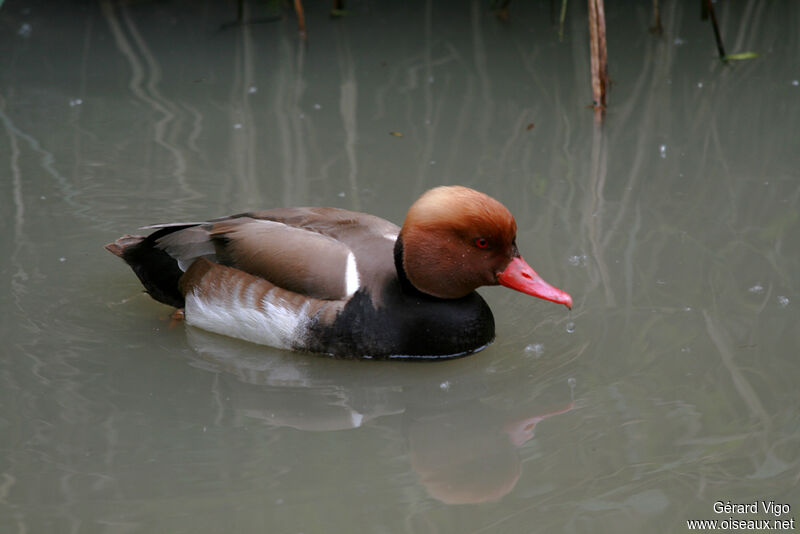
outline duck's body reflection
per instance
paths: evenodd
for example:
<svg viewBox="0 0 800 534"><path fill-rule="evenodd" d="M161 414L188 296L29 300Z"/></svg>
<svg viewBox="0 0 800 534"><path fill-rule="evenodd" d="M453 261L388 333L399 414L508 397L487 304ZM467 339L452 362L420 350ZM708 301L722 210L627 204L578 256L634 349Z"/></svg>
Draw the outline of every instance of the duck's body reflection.
<svg viewBox="0 0 800 534"><path fill-rule="evenodd" d="M470 373L457 380L452 378L453 368L445 369L439 365L399 366L382 363L332 360L313 356L271 351L188 327L188 339L195 351L192 360L194 366L235 376L241 384L226 391L235 417L310 432L340 431L358 428L383 416L402 417L403 442L407 445L411 467L430 496L449 504L477 503L500 499L514 488L523 470L518 448L532 438L534 427L542 420L571 410L574 406L565 387L560 402L549 401L530 409L503 411L480 401L489 392L484 373L474 368L460 367Z"/></svg>

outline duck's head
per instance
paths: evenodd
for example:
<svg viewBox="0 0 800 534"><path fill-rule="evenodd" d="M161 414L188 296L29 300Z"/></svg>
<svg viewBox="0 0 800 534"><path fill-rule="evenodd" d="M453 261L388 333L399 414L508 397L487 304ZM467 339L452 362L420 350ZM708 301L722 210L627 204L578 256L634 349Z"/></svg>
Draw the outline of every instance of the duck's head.
<svg viewBox="0 0 800 534"><path fill-rule="evenodd" d="M515 243L516 223L510 212L501 203L485 194L462 186L442 186L427 191L409 209L400 234L402 246L402 266L410 283L424 293L441 298L457 298L465 296L480 286L499 284L533 296L572 307L572 300L569 294L546 283L522 258Z"/></svg>

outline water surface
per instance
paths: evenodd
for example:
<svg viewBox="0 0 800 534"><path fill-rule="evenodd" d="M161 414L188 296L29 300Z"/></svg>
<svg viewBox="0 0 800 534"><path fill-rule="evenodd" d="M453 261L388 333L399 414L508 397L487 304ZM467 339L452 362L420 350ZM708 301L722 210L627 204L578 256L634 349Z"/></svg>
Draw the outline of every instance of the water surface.
<svg viewBox="0 0 800 534"><path fill-rule="evenodd" d="M607 6L612 89L604 128L592 121L584 4L570 2L563 42L548 6L512 2L509 22L499 21L485 2L351 2L347 17L331 21L324 5L308 5L309 42L303 46L290 13L278 22L222 27L236 17L232 2L7 2L0 9L0 215L0 336L0 529L3 533L254 532L287 533L376 532L685 532L690 519L726 519L712 510L714 501L778 501L800 511L800 329L800 153L800 7L792 1L717 3L722 33L730 53L755 51L760 57L724 66L717 60L711 29L692 3L661 2L664 35L651 35L649 6ZM466 359L428 365L341 361L259 347L169 323L170 310L145 296L130 270L101 246L148 223L193 220L277 206L323 205L368 211L400 223L410 202L431 186L457 183L479 188L504 202L517 217L519 249L543 277L574 295L574 311L497 287L480 290L495 311L499 338L490 348ZM253 1L245 16L256 20L282 12ZM762 513L734 517L769 519Z"/></svg>

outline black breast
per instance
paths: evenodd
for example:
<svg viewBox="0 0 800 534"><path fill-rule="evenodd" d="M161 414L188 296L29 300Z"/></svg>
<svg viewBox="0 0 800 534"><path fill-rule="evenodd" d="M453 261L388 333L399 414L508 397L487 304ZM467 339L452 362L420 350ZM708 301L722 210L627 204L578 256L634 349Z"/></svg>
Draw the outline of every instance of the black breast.
<svg viewBox="0 0 800 534"><path fill-rule="evenodd" d="M310 338L307 348L312 351L360 358L426 360L446 359L464 356L484 348L494 339L494 320L490 309L481 296L473 292L459 299L441 299L429 296L416 291L408 292L396 278L386 283L380 297L381 305L376 308L370 294L364 289L357 292L337 316L333 324L314 323L310 328Z"/></svg>

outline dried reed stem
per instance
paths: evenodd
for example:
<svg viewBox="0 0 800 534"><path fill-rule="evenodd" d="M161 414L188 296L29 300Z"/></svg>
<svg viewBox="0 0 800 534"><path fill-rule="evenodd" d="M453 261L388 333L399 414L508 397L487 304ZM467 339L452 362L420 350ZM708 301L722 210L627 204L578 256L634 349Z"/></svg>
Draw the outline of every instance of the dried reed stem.
<svg viewBox="0 0 800 534"><path fill-rule="evenodd" d="M603 0L588 0L589 6L589 22L593 103L596 119L602 121L606 107L606 95L608 83L607 64L606 29Z"/></svg>

